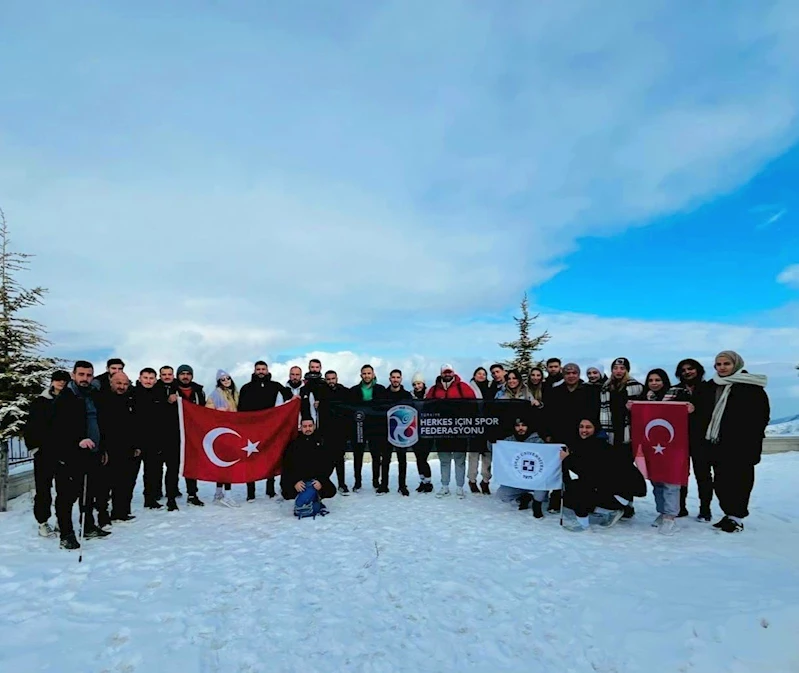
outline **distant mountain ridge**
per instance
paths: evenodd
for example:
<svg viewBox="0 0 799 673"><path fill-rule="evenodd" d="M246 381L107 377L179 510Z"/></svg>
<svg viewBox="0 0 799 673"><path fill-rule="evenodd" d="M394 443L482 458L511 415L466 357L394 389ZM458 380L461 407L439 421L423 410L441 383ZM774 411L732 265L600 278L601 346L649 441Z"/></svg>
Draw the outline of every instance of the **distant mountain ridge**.
<svg viewBox="0 0 799 673"><path fill-rule="evenodd" d="M799 414L781 418L772 422L766 429L766 436L786 436L799 435Z"/></svg>

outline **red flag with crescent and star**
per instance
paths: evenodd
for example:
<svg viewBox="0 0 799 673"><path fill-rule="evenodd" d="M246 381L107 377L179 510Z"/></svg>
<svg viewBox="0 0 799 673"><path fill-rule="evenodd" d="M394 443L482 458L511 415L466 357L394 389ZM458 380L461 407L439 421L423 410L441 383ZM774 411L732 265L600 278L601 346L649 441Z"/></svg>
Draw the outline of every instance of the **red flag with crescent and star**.
<svg viewBox="0 0 799 673"><path fill-rule="evenodd" d="M688 406L682 402L633 402L631 410L631 436L634 461L641 471L644 477L652 481L684 486L688 484L689 476L689 449Z"/></svg>
<svg viewBox="0 0 799 673"><path fill-rule="evenodd" d="M288 445L298 434L297 421L300 409L300 399L296 398L290 402L272 409L250 412L226 412L179 401L183 473L184 477L210 482L245 483L266 479L279 474L283 455Z"/></svg>

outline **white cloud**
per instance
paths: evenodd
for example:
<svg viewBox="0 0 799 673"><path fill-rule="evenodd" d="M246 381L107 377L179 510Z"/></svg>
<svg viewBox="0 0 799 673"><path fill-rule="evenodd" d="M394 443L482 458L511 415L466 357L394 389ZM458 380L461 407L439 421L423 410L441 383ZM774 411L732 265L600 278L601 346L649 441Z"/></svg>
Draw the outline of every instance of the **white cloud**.
<svg viewBox="0 0 799 673"><path fill-rule="evenodd" d="M287 366L288 354L322 350L349 373L360 359L396 360L432 372L446 358L467 371L500 355L495 343L508 337L507 327L493 323L520 295L562 269L564 255L585 235L607 235L701 203L741 186L799 136L799 47L795 8L790 0L680 11L670 2L528 3L509 11L452 0L431 4L399 2L336 12L336 32L283 9L245 22L221 9L164 16L157 32L150 19L111 4L86 14L72 10L37 28L36 61L8 44L0 47L0 60L21 63L29 70L0 90L5 120L0 146L0 195L18 248L35 254L35 282L51 289L47 305L37 314L52 330L56 351L114 351L139 364L191 361L205 377L222 365L243 373L258 356ZM778 340L796 343L796 333L699 323L659 323L558 314L542 320L555 336L551 351L585 363L626 354L643 367L697 352L707 358L729 345L779 362L792 360ZM29 33L9 27L24 45Z"/></svg>
<svg viewBox="0 0 799 673"><path fill-rule="evenodd" d="M780 283L799 288L799 264L795 264L785 268L777 277L777 281Z"/></svg>

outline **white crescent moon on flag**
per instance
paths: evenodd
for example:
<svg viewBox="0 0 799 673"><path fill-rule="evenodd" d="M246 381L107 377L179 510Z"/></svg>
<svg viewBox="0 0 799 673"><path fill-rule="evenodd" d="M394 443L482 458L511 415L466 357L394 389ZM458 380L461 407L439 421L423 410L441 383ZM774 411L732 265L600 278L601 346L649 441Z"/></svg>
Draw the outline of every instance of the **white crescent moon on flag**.
<svg viewBox="0 0 799 673"><path fill-rule="evenodd" d="M225 468L233 465L239 462L239 460L229 461L225 461L219 458L215 453L213 445L215 440L219 437L225 434L232 434L241 439L241 435L231 429L218 427L208 432L205 436L202 443L205 453L210 462L219 467Z"/></svg>
<svg viewBox="0 0 799 673"><path fill-rule="evenodd" d="M649 434L651 430L655 427L663 427L669 431L670 435L669 443L671 443L675 436L675 432L673 427L671 423L661 418L651 420L646 426L645 429L645 436L648 441L649 439Z"/></svg>

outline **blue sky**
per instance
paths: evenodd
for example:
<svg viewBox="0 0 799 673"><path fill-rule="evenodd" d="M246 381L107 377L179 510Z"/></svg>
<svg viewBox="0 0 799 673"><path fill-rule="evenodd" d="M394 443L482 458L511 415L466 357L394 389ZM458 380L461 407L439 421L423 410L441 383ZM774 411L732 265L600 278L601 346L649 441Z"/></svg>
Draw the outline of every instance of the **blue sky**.
<svg viewBox="0 0 799 673"><path fill-rule="evenodd" d="M719 349L736 348L756 371L769 374L776 415L797 412L799 322L796 178L799 161L799 33L794 3L776 0L732 7L720 1L685 10L671 2L504 3L502 8L460 0L326 3L197 2L72 3L7 1L1 4L3 85L0 89L0 198L19 248L37 255L30 279L51 288L48 303L37 315L50 327L54 351L67 357L121 355L135 367L188 360L206 383L219 366L243 377L255 359L266 357L281 378L290 364L317 354L351 382L363 360L433 375L440 362L453 361L464 373L502 356L496 342L513 337L511 317L526 290L553 338L545 352L589 365L626 354L638 375L690 355L708 362Z"/></svg>

